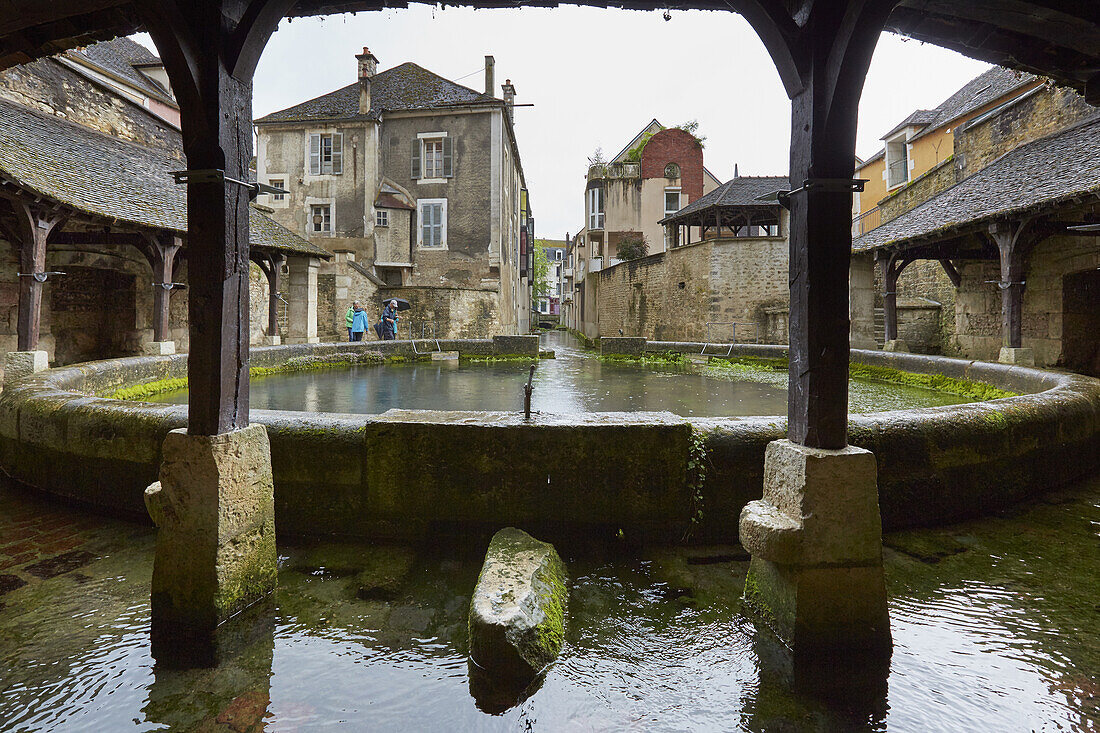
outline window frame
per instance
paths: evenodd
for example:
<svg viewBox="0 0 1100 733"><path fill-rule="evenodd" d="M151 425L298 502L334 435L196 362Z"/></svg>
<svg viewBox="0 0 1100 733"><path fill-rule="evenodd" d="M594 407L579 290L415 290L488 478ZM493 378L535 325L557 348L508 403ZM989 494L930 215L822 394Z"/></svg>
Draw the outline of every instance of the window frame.
<svg viewBox="0 0 1100 733"><path fill-rule="evenodd" d="M604 192L602 187L595 187L587 189L588 230L602 231L605 224L605 201Z"/></svg>
<svg viewBox="0 0 1100 733"><path fill-rule="evenodd" d="M375 214L375 227L389 227L389 212L385 209L376 209Z"/></svg>
<svg viewBox="0 0 1100 733"><path fill-rule="evenodd" d="M671 216L678 212L682 207L682 187L677 186L675 187L664 187L664 199L663 203L665 216ZM673 192L676 196L677 206L675 210L670 211L668 207L669 197Z"/></svg>
<svg viewBox="0 0 1100 733"><path fill-rule="evenodd" d="M332 236L334 233L334 225L335 219L334 204L330 202L309 203L309 211L307 225L308 230L311 235L323 235ZM328 228L315 229L316 224L313 220L318 209L327 209L327 220ZM326 223L324 216L320 226L324 227Z"/></svg>
<svg viewBox="0 0 1100 733"><path fill-rule="evenodd" d="M418 248L433 250L447 250L447 236L448 206L446 197L436 199L418 199L417 204L417 232L416 239ZM431 207L439 205L441 220L439 225L440 231L440 244L424 244L424 212Z"/></svg>
<svg viewBox="0 0 1100 733"><path fill-rule="evenodd" d="M343 146L342 141L343 133L335 130L328 131L306 131L306 171L309 176L316 177L331 175L342 175ZM327 139L328 145L328 159L326 164L325 143Z"/></svg>
<svg viewBox="0 0 1100 733"><path fill-rule="evenodd" d="M268 185L286 191L286 183L285 178L269 178ZM286 200L287 193L271 193L271 202L282 202Z"/></svg>
<svg viewBox="0 0 1100 733"><path fill-rule="evenodd" d="M446 131L435 131L418 133L415 142L417 154L414 160L415 168L411 178L421 184L445 183L454 176L453 137ZM438 158L434 159L430 176L428 169L428 159L429 145L439 144Z"/></svg>

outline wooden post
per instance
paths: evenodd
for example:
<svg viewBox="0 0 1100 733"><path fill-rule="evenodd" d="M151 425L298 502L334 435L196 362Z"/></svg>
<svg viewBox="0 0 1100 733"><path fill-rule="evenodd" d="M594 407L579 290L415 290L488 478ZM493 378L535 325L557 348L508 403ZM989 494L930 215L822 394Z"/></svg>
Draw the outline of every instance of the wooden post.
<svg viewBox="0 0 1100 733"><path fill-rule="evenodd" d="M35 351L39 344L43 287L46 280L45 259L47 240L52 231L65 220L65 216L14 196L7 196L15 213L16 229L10 233L19 249L19 295L17 315L18 351Z"/></svg>
<svg viewBox="0 0 1100 733"><path fill-rule="evenodd" d="M279 336L278 315L279 292L281 288L282 270L287 257L283 254L262 254L256 261L267 278L269 287L267 336Z"/></svg>
<svg viewBox="0 0 1100 733"><path fill-rule="evenodd" d="M163 235L145 234L152 256L154 298L153 339L156 343L169 340L170 294L173 287L173 275L176 256L182 244L181 238L173 235Z"/></svg>
<svg viewBox="0 0 1100 733"><path fill-rule="evenodd" d="M998 247L1000 264L1000 287L1002 299L1002 330L1003 346L1015 349L1022 348L1022 299L1024 288L1024 274L1026 253L1031 242L1022 240L1021 236L1028 224L1028 219L1018 223L1003 221L990 224L988 230L990 236Z"/></svg>
<svg viewBox="0 0 1100 733"><path fill-rule="evenodd" d="M914 260L910 258L901 258L898 253L892 253L885 259L879 261L882 263L883 281L885 341L898 340L897 295L897 284L901 273L908 264Z"/></svg>
<svg viewBox="0 0 1100 733"><path fill-rule="evenodd" d="M867 70L877 41L897 0L865 0L851 3L802 3L796 13L779 4L747 3L740 9L768 49L792 104L790 179L795 190L790 194L790 355L788 405L788 436L791 441L815 448L834 449L846 447L849 332L847 283L851 240L851 181L854 171L857 108Z"/></svg>
<svg viewBox="0 0 1100 733"><path fill-rule="evenodd" d="M295 0L165 0L138 7L145 25L159 49L180 107L184 149L189 171L224 171L225 178L248 180L252 150L251 127L252 79L256 64L269 37ZM206 175L188 183L189 314L189 432L193 435L215 435L240 429L248 425L249 306L248 301L248 190L240 185Z"/></svg>

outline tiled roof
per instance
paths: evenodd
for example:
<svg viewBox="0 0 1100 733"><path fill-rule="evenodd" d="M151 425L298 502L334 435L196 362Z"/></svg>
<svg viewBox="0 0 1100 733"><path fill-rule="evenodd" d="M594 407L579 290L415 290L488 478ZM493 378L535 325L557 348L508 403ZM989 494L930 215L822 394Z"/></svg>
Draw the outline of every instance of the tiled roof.
<svg viewBox="0 0 1100 733"><path fill-rule="evenodd" d="M1017 71L998 66L994 66L973 79L957 91L933 110L917 110L885 136L886 137L908 124L925 124L924 128L911 139L915 140L948 124L960 117L989 104L1015 90L1033 82L1039 78L1031 74ZM884 151L880 150L865 161L864 165L882 157ZM911 119L924 120L923 122L907 122Z"/></svg>
<svg viewBox="0 0 1100 733"><path fill-rule="evenodd" d="M45 115L4 100L0 100L0 173L26 189L91 215L147 227L185 233L187 228L186 187L175 185L170 172L186 168L184 162L163 149L149 148L109 136L53 116ZM283 227L254 209L250 209L250 245L329 258L329 253Z"/></svg>
<svg viewBox="0 0 1100 733"><path fill-rule="evenodd" d="M359 115L359 81L335 91L260 118L255 122L264 123L348 119L376 119L385 111L402 111L478 105L503 105L502 101L441 77L411 62L408 62L377 74L371 78L371 107L369 115Z"/></svg>
<svg viewBox="0 0 1100 733"><path fill-rule="evenodd" d="M853 243L853 249L864 251L888 245L901 245L915 241L952 236L964 228L1007 215L1021 215L1030 210L1052 206L1081 195L1100 192L1100 114L1065 131L1016 148L985 168L902 215L868 232Z"/></svg>
<svg viewBox="0 0 1100 733"><path fill-rule="evenodd" d="M908 126L923 126L929 124L937 117L937 110L916 110L883 136L879 139L886 139Z"/></svg>
<svg viewBox="0 0 1100 733"><path fill-rule="evenodd" d="M160 86L156 84L138 70L135 65L160 63L160 59L145 47L124 36L69 52L73 55L82 57L92 64L121 77L139 89L163 101L174 101Z"/></svg>
<svg viewBox="0 0 1100 733"><path fill-rule="evenodd" d="M757 200L758 198L782 190L790 190L790 184L787 177L760 177L740 176L730 180L660 222L664 223L710 209L722 207L756 207L777 206L775 202Z"/></svg>

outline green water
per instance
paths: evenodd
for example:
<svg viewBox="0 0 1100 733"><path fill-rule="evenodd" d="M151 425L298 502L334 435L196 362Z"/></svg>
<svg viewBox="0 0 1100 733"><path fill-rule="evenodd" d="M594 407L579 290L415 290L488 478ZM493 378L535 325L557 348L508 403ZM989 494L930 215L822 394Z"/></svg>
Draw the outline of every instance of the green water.
<svg viewBox="0 0 1100 733"><path fill-rule="evenodd" d="M1100 720L1100 604L1100 478L1036 503L987 520L936 530L888 535L885 550L894 651L884 675L819 674L828 691L796 681L776 660L776 642L741 613L740 590L746 566L736 548L634 550L620 546L558 543L572 579L567 637L561 658L527 699L495 716L482 711L470 692L466 661L465 618L485 541L429 548L350 546L280 547L279 585L270 616L237 655L214 669L178 671L155 664L149 648L149 591L154 533L150 528L88 516L0 484L0 731L362 731L584 731L588 730L747 731L1095 731ZM381 557L396 571L388 594L362 601L358 572Z"/></svg>
<svg viewBox="0 0 1100 733"><path fill-rule="evenodd" d="M787 405L786 372L707 369L688 366L655 366L603 362L578 347L575 338L557 331L542 336L542 347L556 351L555 360L539 360L533 383L532 410L560 415L592 412L668 411L686 417L697 416L712 417L786 414ZM444 410L522 411L524 382L528 379L528 363L479 363L429 362L277 374L253 379L250 384L250 406L256 409L378 414L393 408ZM868 412L956 404L970 401L964 397L927 389L862 380L850 380L849 411ZM186 389L152 397L154 401L187 403Z"/></svg>

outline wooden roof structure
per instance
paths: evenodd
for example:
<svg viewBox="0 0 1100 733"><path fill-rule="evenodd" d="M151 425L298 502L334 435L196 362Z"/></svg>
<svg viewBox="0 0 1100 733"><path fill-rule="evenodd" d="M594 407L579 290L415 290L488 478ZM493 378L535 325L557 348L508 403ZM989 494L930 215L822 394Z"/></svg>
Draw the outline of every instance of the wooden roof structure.
<svg viewBox="0 0 1100 733"><path fill-rule="evenodd" d="M1091 104L1100 103L1100 10L1095 3L1066 0L901 0L890 13L885 29L903 36L955 50L965 55L1010 68L1047 76L1082 93ZM142 30L140 8L156 6L159 0L7 0L0 11L0 69L72 48ZM751 0L689 0L670 4L631 0L620 2L559 2L540 0L516 3L508 0L463 0L453 4L483 8L527 6L550 7L566 4L646 10L672 8L734 11L752 18L786 11L787 2ZM300 0L290 5L289 18L377 10L409 6L405 0Z"/></svg>

